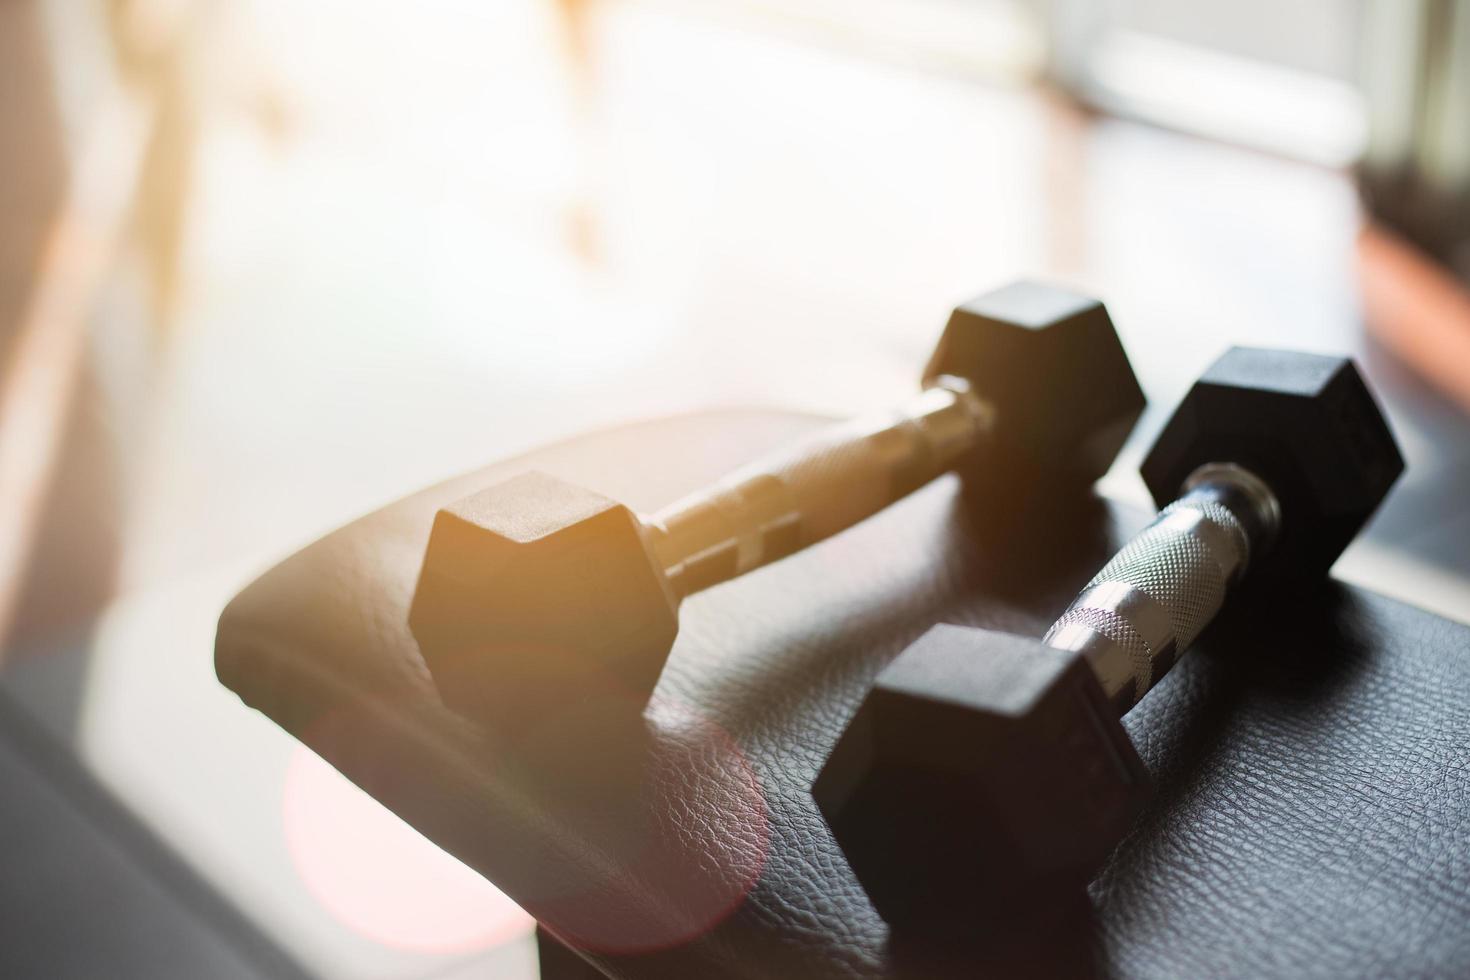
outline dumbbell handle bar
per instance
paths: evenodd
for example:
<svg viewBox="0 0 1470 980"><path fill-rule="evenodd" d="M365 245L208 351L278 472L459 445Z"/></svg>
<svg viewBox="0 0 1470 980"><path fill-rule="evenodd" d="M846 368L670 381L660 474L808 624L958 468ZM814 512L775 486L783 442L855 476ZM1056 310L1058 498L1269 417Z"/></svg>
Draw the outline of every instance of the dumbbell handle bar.
<svg viewBox="0 0 1470 980"><path fill-rule="evenodd" d="M1088 658L1104 690L1120 714L1131 708L1167 671L1219 611L1229 590L1243 577L1252 561L1268 550L1281 522L1279 506L1269 487L1248 470L1230 463L1211 463L1197 469L1185 483L1182 495L1118 552L1089 583L1047 633L1044 642L1053 648L1082 652Z"/></svg>
<svg viewBox="0 0 1470 980"><path fill-rule="evenodd" d="M676 594L685 596L774 561L858 523L949 470L977 448L990 430L994 412L961 380L944 377L892 413L833 425L789 450L741 468L715 484L642 519L654 553Z"/></svg>

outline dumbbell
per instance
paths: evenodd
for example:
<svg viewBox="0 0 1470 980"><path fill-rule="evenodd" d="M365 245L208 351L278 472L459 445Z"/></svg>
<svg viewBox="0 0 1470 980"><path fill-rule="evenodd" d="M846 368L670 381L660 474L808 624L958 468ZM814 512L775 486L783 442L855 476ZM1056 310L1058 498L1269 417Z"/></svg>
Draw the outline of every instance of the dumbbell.
<svg viewBox="0 0 1470 980"><path fill-rule="evenodd" d="M445 507L435 516L409 616L411 629L445 704L475 721L501 727L536 721L594 699L647 702L674 640L681 598L790 554L868 517L949 470L978 467L1040 495L1070 484L1088 485L1107 470L1145 402L1108 315L1100 302L1045 285L1018 282L955 308L924 373L921 393L891 413L835 425L779 454L753 463L651 515L639 516L621 504L543 473L523 474Z"/></svg>
<svg viewBox="0 0 1470 980"><path fill-rule="evenodd" d="M1058 906L1059 896L1078 893L1116 845L1148 796L1149 778L1119 719L1156 683L1218 613L1233 589L1281 597L1320 580L1396 481L1404 465L1387 424L1352 364L1347 359L1240 347L1225 353L1189 391L1146 458L1141 473L1161 513L1101 569L1041 640L941 624L922 636L882 671L815 781L813 794L846 858L881 915L895 927L948 924L977 912L1001 919L1020 910Z"/></svg>

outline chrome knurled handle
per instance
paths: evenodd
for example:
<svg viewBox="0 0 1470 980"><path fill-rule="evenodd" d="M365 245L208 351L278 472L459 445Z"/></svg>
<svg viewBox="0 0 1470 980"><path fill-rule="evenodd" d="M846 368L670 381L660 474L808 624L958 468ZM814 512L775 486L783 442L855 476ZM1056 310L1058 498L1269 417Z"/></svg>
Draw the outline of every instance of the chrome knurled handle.
<svg viewBox="0 0 1470 980"><path fill-rule="evenodd" d="M1105 691L1122 713L1130 708L1160 679L1220 610L1230 589L1247 570L1253 553L1268 546L1280 517L1272 494L1257 477L1238 467L1214 463L1189 482L1186 494L1165 508L1151 524L1128 542L1093 578L1047 633L1044 642L1060 649L1085 651Z"/></svg>

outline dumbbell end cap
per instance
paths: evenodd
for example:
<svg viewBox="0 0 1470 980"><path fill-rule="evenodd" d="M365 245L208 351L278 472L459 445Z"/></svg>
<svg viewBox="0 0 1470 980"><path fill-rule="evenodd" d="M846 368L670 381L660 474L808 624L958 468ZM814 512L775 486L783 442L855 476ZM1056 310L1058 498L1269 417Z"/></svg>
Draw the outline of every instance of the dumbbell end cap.
<svg viewBox="0 0 1470 980"><path fill-rule="evenodd" d="M962 378L996 411L992 453L983 463L1007 474L1024 473L1032 480L1088 485L1108 470L1146 402L1108 313L1100 301L1050 284L1021 281L977 297L955 309L925 372L926 384L947 376Z"/></svg>
<svg viewBox="0 0 1470 980"><path fill-rule="evenodd" d="M959 908L982 915L996 911L989 900L1012 905L1028 894L1050 894L1084 885L1124 832L1147 791L1147 773L1084 660L1044 646L1033 638L941 625L924 635L883 671L815 783L813 793L847 859L880 914L893 926L916 924Z"/></svg>
<svg viewBox="0 0 1470 980"><path fill-rule="evenodd" d="M641 705L652 691L677 630L676 601L647 547L638 517L614 501L542 473L529 472L455 502L436 514L408 621L444 703L467 718L498 728L540 723L594 701Z"/></svg>
<svg viewBox="0 0 1470 980"><path fill-rule="evenodd" d="M1319 582L1379 505L1404 469L1402 456L1380 408L1350 359L1291 351L1238 347L1225 352L1191 388L1157 439L1142 466L1142 476L1160 507L1174 500L1191 474L1207 463L1231 463L1244 467L1271 487L1280 509L1281 529L1269 560L1252 569L1251 581L1283 584Z"/></svg>

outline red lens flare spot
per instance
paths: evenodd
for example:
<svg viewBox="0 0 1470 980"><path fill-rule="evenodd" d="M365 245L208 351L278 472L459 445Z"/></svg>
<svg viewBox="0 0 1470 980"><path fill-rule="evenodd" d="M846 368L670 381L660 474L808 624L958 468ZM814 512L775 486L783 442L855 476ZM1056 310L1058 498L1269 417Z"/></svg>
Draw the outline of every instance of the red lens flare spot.
<svg viewBox="0 0 1470 980"><path fill-rule="evenodd" d="M527 932L534 922L497 888L423 837L304 746L297 747L289 764L284 788L283 819L285 836L292 861L308 890L336 920L354 931L387 947L433 954L459 954L493 948Z"/></svg>

